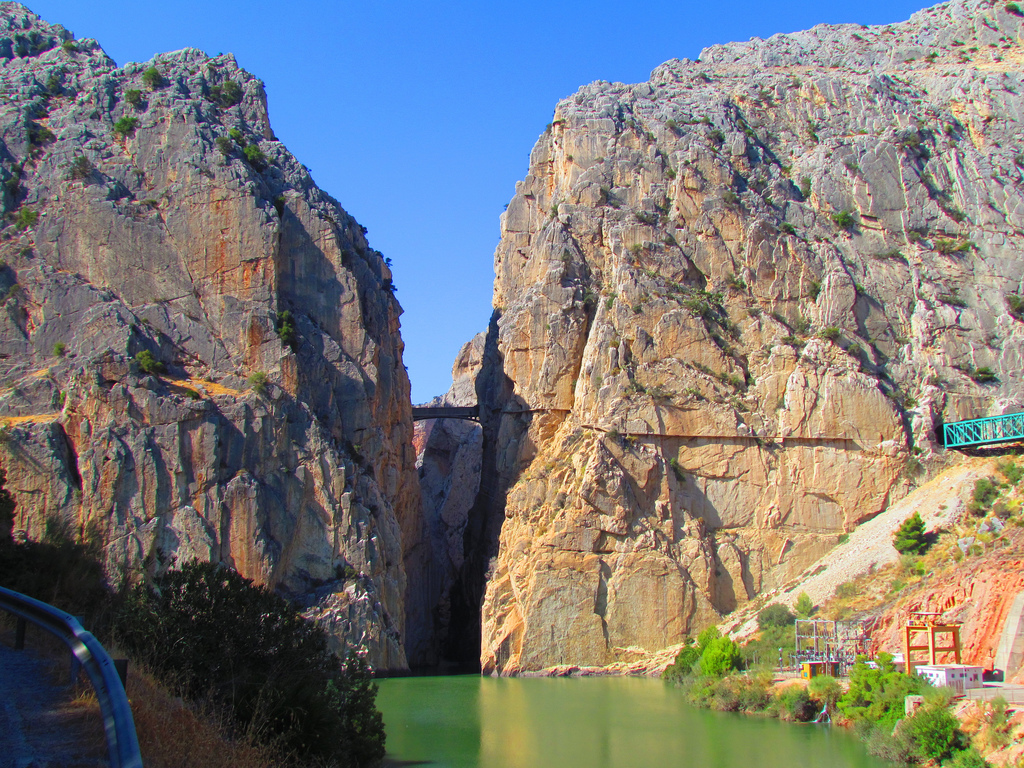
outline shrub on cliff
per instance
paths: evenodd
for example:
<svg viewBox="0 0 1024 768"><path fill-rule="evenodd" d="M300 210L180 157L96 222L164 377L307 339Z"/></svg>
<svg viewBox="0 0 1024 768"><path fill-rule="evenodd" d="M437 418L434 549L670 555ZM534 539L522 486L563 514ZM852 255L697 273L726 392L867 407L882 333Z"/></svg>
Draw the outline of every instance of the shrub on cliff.
<svg viewBox="0 0 1024 768"><path fill-rule="evenodd" d="M153 375L157 375L164 372L167 369L164 363L156 359L154 355L148 350L143 350L136 354L134 360L140 371L146 374Z"/></svg>
<svg viewBox="0 0 1024 768"><path fill-rule="evenodd" d="M244 146L243 153L246 159L253 168L258 172L264 170L267 166L267 159L265 155L255 143Z"/></svg>
<svg viewBox="0 0 1024 768"><path fill-rule="evenodd" d="M143 83L151 90L157 90L167 84L160 71L155 66L151 66L144 71L142 78Z"/></svg>
<svg viewBox="0 0 1024 768"><path fill-rule="evenodd" d="M893 539L893 545L899 553L922 554L928 549L930 543L925 532L925 525L919 513L915 512L912 516L905 521L895 533Z"/></svg>
<svg viewBox="0 0 1024 768"><path fill-rule="evenodd" d="M183 696L204 699L217 706L227 707L241 728L262 735L301 759L350 767L372 765L384 756L384 734L381 716L375 706L376 689L362 660L353 654L343 661L328 650L326 635L315 623L304 618L292 604L231 570L214 564L193 562L155 579L151 586L138 586L127 596L114 624L120 643L139 656Z"/></svg>
<svg viewBox="0 0 1024 768"><path fill-rule="evenodd" d="M138 119L130 116L124 116L114 123L113 130L118 136L123 137L133 134L138 124Z"/></svg>

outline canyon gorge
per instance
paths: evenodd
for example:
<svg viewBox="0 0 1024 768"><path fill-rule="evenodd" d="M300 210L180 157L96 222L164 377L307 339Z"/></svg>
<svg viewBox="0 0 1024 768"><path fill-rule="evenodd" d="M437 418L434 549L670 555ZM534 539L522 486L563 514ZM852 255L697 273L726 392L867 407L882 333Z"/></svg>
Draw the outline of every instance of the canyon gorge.
<svg viewBox="0 0 1024 768"><path fill-rule="evenodd" d="M834 26L707 48L696 61L667 61L642 84L594 82L558 103L501 220L491 317L453 363L453 387L430 407L477 407L475 419L414 421L390 263L367 242L366 232L274 137L262 84L232 59L189 49L118 68L94 40L78 39L13 2L0 3L0 175L6 224L0 239L1 464L17 501L16 536L37 539L55 524L102 545L110 574L155 573L194 558L218 560L298 601L331 630L338 648L363 647L375 668L396 671L448 663L509 675L562 667L650 669L666 649L787 587L855 530L961 459L941 446L942 423L1024 410L1024 289L1023 17L1002 3L957 0L885 27Z"/></svg>

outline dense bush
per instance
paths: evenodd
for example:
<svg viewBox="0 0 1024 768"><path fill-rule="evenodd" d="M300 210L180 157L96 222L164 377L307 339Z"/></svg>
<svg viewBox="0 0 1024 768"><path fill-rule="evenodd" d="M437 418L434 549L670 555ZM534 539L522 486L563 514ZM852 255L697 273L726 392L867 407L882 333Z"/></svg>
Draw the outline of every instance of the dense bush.
<svg viewBox="0 0 1024 768"><path fill-rule="evenodd" d="M136 354L134 360L139 369L144 373L152 375L157 375L164 372L167 369L164 363L156 359L154 355L148 350L143 350Z"/></svg>
<svg viewBox="0 0 1024 768"><path fill-rule="evenodd" d="M922 554L929 548L929 541L925 533L925 525L919 513L915 512L912 516L907 519L894 534L893 541L894 548L901 553Z"/></svg>
<svg viewBox="0 0 1024 768"><path fill-rule="evenodd" d="M969 744L965 736L960 730L959 721L950 712L946 702L940 696L925 703L913 716L902 721L898 729L905 731L915 746L915 751L919 759L944 762Z"/></svg>
<svg viewBox="0 0 1024 768"><path fill-rule="evenodd" d="M241 102L243 97L243 92L241 86L235 81L228 79L223 84L214 86L210 88L210 99L223 107L228 108Z"/></svg>
<svg viewBox="0 0 1024 768"><path fill-rule="evenodd" d="M192 563L157 578L151 586L139 586L130 592L117 616L116 632L120 642L143 659L168 683L184 695L204 699L228 707L241 727L274 738L281 747L304 757L345 766L365 766L379 761L385 753L382 717L375 707L376 689L363 662L354 655L342 662L328 648L325 633L314 623L304 618L290 603L228 569L211 563Z"/></svg>
<svg viewBox="0 0 1024 768"><path fill-rule="evenodd" d="M708 642L701 655L699 665L701 673L706 676L720 677L731 671L741 668L742 657L739 646L728 637L719 637Z"/></svg>
<svg viewBox="0 0 1024 768"><path fill-rule="evenodd" d="M806 592L801 592L795 605L795 610L798 617L805 619L810 617L815 611L816 606Z"/></svg>
<svg viewBox="0 0 1024 768"><path fill-rule="evenodd" d="M122 137L133 134L138 124L138 118L128 116L124 116L114 123L113 129L116 134Z"/></svg>
<svg viewBox="0 0 1024 768"><path fill-rule="evenodd" d="M897 671L892 661L892 655L883 652L879 654L874 667L868 665L863 657L859 657L849 672L850 687L838 703L839 710L851 720L866 720L891 729L904 714L904 700L907 695L918 694L927 688L927 684L922 678Z"/></svg>
<svg viewBox="0 0 1024 768"><path fill-rule="evenodd" d="M292 313L288 310L283 310L277 314L276 330L282 343L294 350L297 348L298 338L294 320Z"/></svg>
<svg viewBox="0 0 1024 768"><path fill-rule="evenodd" d="M20 230L24 230L33 227L38 221L38 212L28 207L22 207L15 216L15 226Z"/></svg>
<svg viewBox="0 0 1024 768"><path fill-rule="evenodd" d="M244 146L243 153L246 159L253 168L257 171L263 171L267 166L267 159L265 155L255 143Z"/></svg>
<svg viewBox="0 0 1024 768"><path fill-rule="evenodd" d="M807 722L814 718L818 711L817 705L812 701L807 689L802 685L789 685L781 690L775 697L775 701L781 719L800 722Z"/></svg>
<svg viewBox="0 0 1024 768"><path fill-rule="evenodd" d="M157 90L167 84L160 71L155 66L151 66L144 71L142 78L143 83L151 90Z"/></svg>
<svg viewBox="0 0 1024 768"><path fill-rule="evenodd" d="M813 699L822 707L827 707L830 712L834 710L837 703L843 694L843 689L840 683L835 678L828 675L818 675L811 678L808 684L808 692Z"/></svg>
<svg viewBox="0 0 1024 768"><path fill-rule="evenodd" d="M758 613L758 627L763 630L793 625L795 621L795 616L785 605L774 603L767 606Z"/></svg>

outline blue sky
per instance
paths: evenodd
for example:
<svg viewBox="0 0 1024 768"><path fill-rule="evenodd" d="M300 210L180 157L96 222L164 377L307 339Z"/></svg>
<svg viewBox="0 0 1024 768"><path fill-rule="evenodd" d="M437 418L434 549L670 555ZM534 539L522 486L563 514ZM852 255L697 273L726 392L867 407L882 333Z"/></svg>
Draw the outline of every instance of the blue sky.
<svg viewBox="0 0 1024 768"><path fill-rule="evenodd" d="M157 53L195 46L211 54L233 52L241 66L265 81L273 129L319 183L368 229L371 245L393 260L397 295L405 311L401 324L415 404L447 390L451 364L461 344L486 327L490 313L493 252L499 238L499 216L526 171L530 149L551 118L556 102L593 80L640 82L659 64L671 58L696 58L703 46L807 28L819 23L889 23L903 20L922 7L919 0L864 0L860 3L800 2L576 2L418 2L375 0L324 2L235 2L37 0L28 6L49 22L62 24L80 37L95 37L118 64L147 60Z"/></svg>

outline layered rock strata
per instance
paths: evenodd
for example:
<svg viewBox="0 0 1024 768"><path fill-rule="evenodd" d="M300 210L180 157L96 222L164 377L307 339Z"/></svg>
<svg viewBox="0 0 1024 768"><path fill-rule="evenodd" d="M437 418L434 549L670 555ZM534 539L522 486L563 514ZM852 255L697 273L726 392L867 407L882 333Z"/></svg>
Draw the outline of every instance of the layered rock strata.
<svg viewBox="0 0 1024 768"><path fill-rule="evenodd" d="M935 430L943 422L1022 407L1024 183L1021 17L1002 4L967 0L920 12L904 23L882 27L838 26L709 48L695 61L668 61L641 84L595 82L560 103L502 220L502 239L495 255L494 315L477 387L484 416L483 475L485 526L501 526L482 610L483 670L506 674L565 664L606 666L669 646L797 575L859 523L877 514L943 461Z"/></svg>
<svg viewBox="0 0 1024 768"><path fill-rule="evenodd" d="M227 56L210 57L191 48L118 69L93 40L79 40L14 3L0 3L0 172L5 216L0 240L2 307L0 314L0 415L3 419L2 463L18 503L16 528L21 536L40 538L49 524L102 544L110 570L159 569L194 558L221 560L259 582L308 601L311 612L332 627L339 645L365 646L374 666L404 668L405 582L403 538L417 531L419 502L409 398L392 277L385 260L366 243L365 230L322 190L270 130L263 85Z"/></svg>

